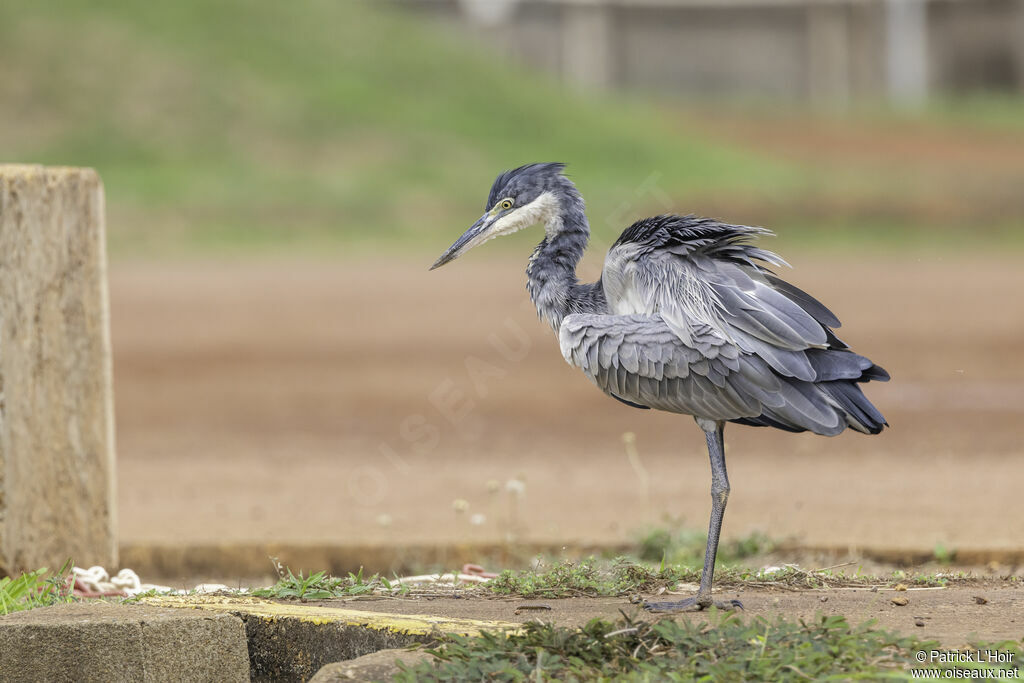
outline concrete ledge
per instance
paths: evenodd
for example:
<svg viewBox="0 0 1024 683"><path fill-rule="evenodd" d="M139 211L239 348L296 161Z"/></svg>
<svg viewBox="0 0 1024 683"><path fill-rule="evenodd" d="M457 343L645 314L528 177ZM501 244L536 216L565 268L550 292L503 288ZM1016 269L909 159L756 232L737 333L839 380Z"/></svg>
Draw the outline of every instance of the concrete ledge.
<svg viewBox="0 0 1024 683"><path fill-rule="evenodd" d="M193 613L143 606L126 606L102 602L83 602L36 609L0 617L0 683L12 683L44 681L93 682L97 683L182 681L225 682L249 680L249 663L243 623L239 618L223 613Z"/></svg>
<svg viewBox="0 0 1024 683"><path fill-rule="evenodd" d="M282 603L248 597L222 596L158 596L141 600L147 606L186 608L208 613L236 615L244 621L249 646L250 674L253 680L307 680L327 664L352 659L381 650L405 647L416 642L429 642L444 633L475 635L483 630L518 629L520 625L509 622L454 618L426 615L387 614L300 603Z"/></svg>

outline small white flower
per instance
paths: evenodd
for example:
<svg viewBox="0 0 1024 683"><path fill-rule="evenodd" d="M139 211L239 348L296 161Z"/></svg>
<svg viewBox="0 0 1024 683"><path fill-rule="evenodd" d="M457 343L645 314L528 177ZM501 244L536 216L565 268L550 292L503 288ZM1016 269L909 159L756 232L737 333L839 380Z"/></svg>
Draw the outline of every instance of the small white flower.
<svg viewBox="0 0 1024 683"><path fill-rule="evenodd" d="M526 486L525 482L519 479L511 479L506 482L505 488L507 492L511 493L517 496L522 496L525 494Z"/></svg>
<svg viewBox="0 0 1024 683"><path fill-rule="evenodd" d="M501 487L499 481L492 479L486 482L486 489L488 493L494 494L500 491Z"/></svg>
<svg viewBox="0 0 1024 683"><path fill-rule="evenodd" d="M478 526L482 526L486 521L485 515L479 513L475 513L470 517L469 522L471 525Z"/></svg>
<svg viewBox="0 0 1024 683"><path fill-rule="evenodd" d="M469 508L469 502L463 499L455 499L452 504L453 508L457 514L461 514L467 512Z"/></svg>

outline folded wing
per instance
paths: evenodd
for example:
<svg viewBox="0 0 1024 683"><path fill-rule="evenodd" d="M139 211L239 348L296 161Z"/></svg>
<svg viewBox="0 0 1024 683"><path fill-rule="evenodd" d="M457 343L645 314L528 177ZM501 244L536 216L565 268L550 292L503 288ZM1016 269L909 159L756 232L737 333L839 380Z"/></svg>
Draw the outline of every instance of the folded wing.
<svg viewBox="0 0 1024 683"><path fill-rule="evenodd" d="M889 379L884 370L849 350L831 331L840 320L812 296L780 279L756 261L782 265L780 257L748 244L749 238L766 231L691 217L662 216L632 225L608 253L602 278L610 315L580 314L566 317L559 332L563 355L608 394L631 404L719 420L834 435L849 426L871 434L881 430L886 421L862 394L857 382Z"/></svg>

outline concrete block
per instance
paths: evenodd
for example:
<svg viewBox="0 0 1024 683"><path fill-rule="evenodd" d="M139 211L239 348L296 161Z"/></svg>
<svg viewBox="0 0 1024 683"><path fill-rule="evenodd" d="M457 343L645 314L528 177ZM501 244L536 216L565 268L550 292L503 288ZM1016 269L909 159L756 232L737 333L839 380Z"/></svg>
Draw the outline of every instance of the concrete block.
<svg viewBox="0 0 1024 683"><path fill-rule="evenodd" d="M397 661L410 668L422 661L433 658L428 652L421 650L387 649L358 657L354 659L329 664L321 668L308 683L339 683L351 681L382 681L391 680L400 670Z"/></svg>
<svg viewBox="0 0 1024 683"><path fill-rule="evenodd" d="M0 683L17 683L34 681L88 683L191 681L227 682L249 680L249 665L245 630L240 618L224 613L201 613L101 602L83 602L36 609L0 617Z"/></svg>
<svg viewBox="0 0 1024 683"><path fill-rule="evenodd" d="M0 164L0 436L0 573L14 574L44 566L57 568L70 557L79 565L117 566L113 413L103 187L95 170Z"/></svg>

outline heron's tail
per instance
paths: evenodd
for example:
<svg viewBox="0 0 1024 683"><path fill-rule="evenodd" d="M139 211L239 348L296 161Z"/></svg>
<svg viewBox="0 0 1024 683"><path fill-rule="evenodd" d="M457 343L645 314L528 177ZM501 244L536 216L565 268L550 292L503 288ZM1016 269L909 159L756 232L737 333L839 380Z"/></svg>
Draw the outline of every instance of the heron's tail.
<svg viewBox="0 0 1024 683"><path fill-rule="evenodd" d="M858 383L850 380L837 380L817 383L817 387L833 399L838 406L845 414L848 426L857 431L868 434L878 434L888 424L884 417L863 393ZM877 379L883 381L888 380L888 374L878 366L872 366L885 376L882 380L882 375L863 379Z"/></svg>
<svg viewBox="0 0 1024 683"><path fill-rule="evenodd" d="M884 417L862 392L860 383L871 381L887 381L890 377L885 370L864 358L845 351L843 361L860 359L867 366L856 375L813 382L802 381L791 378L783 378L780 405L765 406L762 415L731 420L740 424L771 427L794 432L811 431L820 435L834 436L849 428L868 434L877 434L888 425Z"/></svg>

